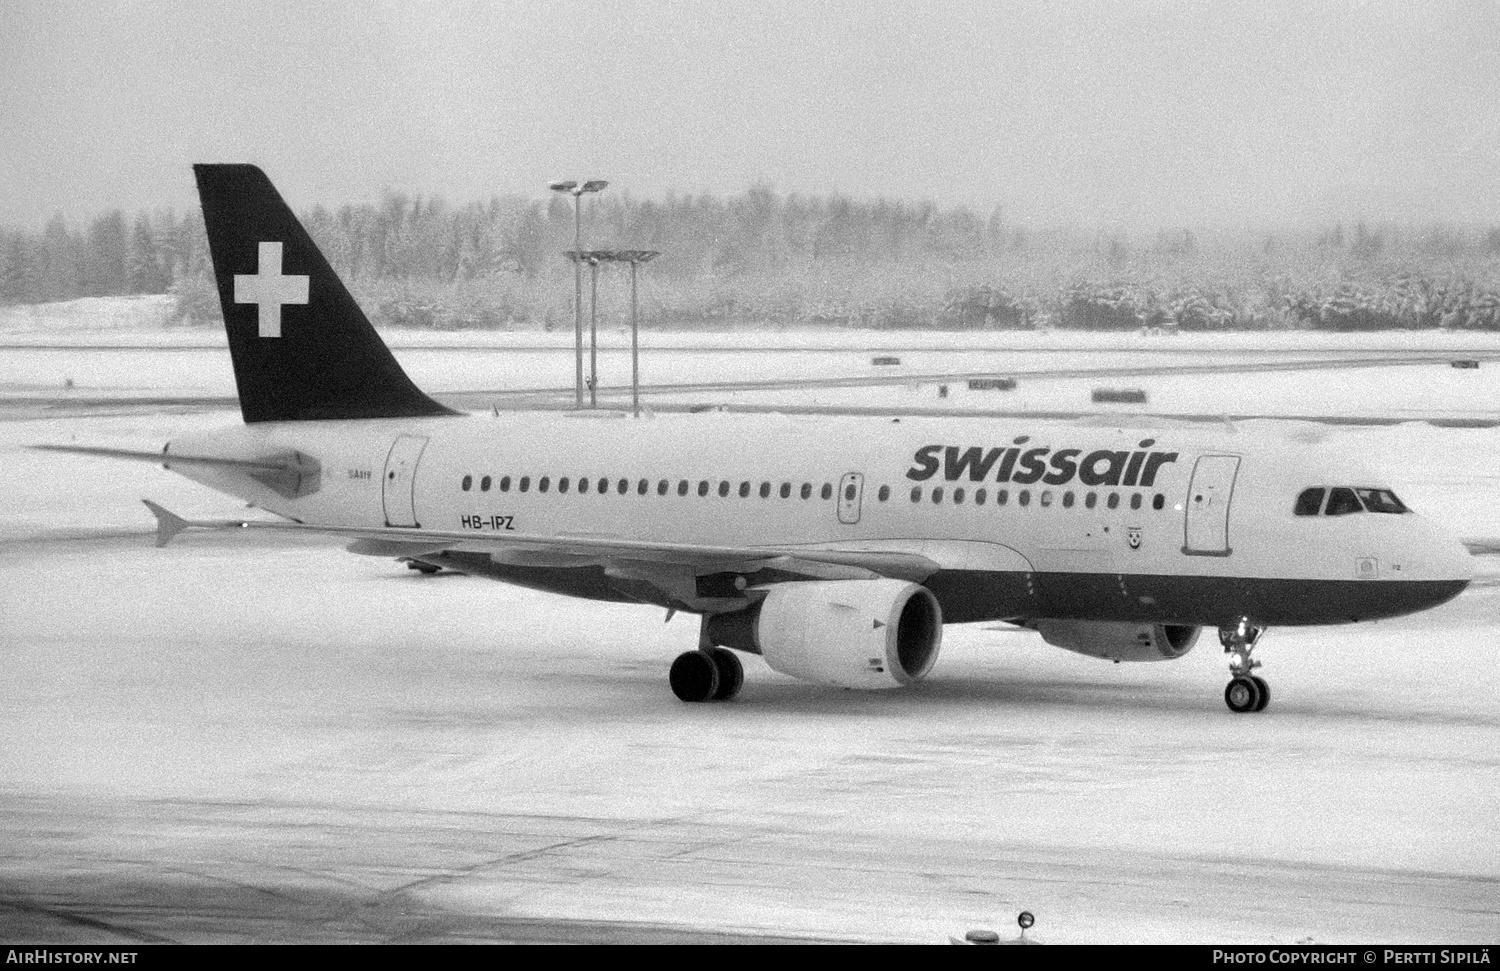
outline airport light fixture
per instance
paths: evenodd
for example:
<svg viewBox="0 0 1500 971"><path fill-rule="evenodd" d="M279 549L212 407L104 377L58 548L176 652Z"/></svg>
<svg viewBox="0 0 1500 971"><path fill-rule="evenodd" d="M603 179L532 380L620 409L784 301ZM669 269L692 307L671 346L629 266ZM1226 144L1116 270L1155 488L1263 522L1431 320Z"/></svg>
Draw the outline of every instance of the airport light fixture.
<svg viewBox="0 0 1500 971"><path fill-rule="evenodd" d="M590 390L590 407L597 407L597 317L595 309L597 305L597 272L600 263L615 262L629 263L631 267L631 307L632 407L634 416L639 417L639 364L637 267L659 256L660 251L640 250L572 250L565 255L578 266L588 262L591 268L592 290L590 338L590 371L588 383Z"/></svg>
<svg viewBox="0 0 1500 971"><path fill-rule="evenodd" d="M587 180L581 184L570 180L551 181L548 186L551 191L572 195L574 202L575 226L574 253L582 251L581 240L581 199L584 194L601 192L609 183L605 180ZM582 408L583 369L582 358L582 320L581 309L582 287L582 265L575 257L575 407Z"/></svg>
<svg viewBox="0 0 1500 971"><path fill-rule="evenodd" d="M660 255L660 251L638 250L619 251L617 258L629 263L631 268L631 326L632 344L631 348L632 368L632 391L633 413L636 418L640 416L639 391L638 313L637 292L637 269L639 265L650 261Z"/></svg>

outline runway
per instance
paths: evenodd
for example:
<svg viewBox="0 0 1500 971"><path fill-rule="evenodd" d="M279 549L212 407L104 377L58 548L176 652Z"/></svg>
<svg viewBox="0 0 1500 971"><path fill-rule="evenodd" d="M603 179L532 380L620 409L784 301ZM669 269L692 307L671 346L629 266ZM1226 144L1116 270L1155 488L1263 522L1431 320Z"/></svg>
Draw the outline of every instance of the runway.
<svg viewBox="0 0 1500 971"><path fill-rule="evenodd" d="M192 413L11 412L0 433L10 496L0 515L0 940L37 942L940 942L975 926L1013 934L1016 911L1033 910L1043 942L1486 943L1500 938L1500 715L1493 672L1500 564L1481 560L1481 583L1429 614L1370 626L1272 631L1260 654L1276 693L1271 710L1247 720L1223 709L1224 659L1210 642L1172 664L1114 666L1055 650L1031 634L952 626L933 677L913 690L861 695L794 682L750 661L744 695L731 705L682 706L665 685L670 659L696 642L696 624L648 608L578 602L455 575L424 577L320 539L200 534L154 549L143 496L190 516L234 515L232 502L152 466L30 451L36 441L145 447L181 430L235 422L235 413L207 405ZM1468 536L1500 536L1500 453L1491 430L1403 426L1324 432L1390 470L1406 500Z"/></svg>

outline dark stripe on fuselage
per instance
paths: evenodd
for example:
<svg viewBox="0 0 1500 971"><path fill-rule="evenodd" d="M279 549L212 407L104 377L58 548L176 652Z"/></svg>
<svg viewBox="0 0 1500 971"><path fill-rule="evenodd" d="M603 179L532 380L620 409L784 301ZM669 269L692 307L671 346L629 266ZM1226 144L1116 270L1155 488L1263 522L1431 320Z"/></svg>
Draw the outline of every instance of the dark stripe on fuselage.
<svg viewBox="0 0 1500 971"><path fill-rule="evenodd" d="M959 623L1019 617L1103 621L1130 621L1206 626L1234 626L1242 616L1261 626L1296 626L1338 624L1400 616L1434 607L1455 597L1469 584L1467 580L1417 581L1272 579L1233 577L1068 573L998 573L942 570L924 582L940 600L944 622Z"/></svg>
<svg viewBox="0 0 1500 971"><path fill-rule="evenodd" d="M1270 579L1235 577L942 570L923 583L938 597L946 624L1024 618L1160 623L1200 626L1234 626L1242 616L1261 626L1296 626L1338 624L1400 616L1434 607L1455 597L1467 587L1468 580L1407 581ZM433 557L431 561L460 571L535 589L599 601L652 603L665 607L680 607L649 583L608 576L601 567L532 567L496 564L485 554L458 553Z"/></svg>

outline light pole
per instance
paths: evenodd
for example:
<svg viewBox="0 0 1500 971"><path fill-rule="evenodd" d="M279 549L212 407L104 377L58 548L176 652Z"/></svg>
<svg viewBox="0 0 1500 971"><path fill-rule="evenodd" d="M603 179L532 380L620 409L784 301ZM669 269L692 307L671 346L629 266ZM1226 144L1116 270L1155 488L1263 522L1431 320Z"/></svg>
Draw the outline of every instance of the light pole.
<svg viewBox="0 0 1500 971"><path fill-rule="evenodd" d="M631 315L632 351L632 395L634 416L639 418L640 412L639 398L638 333L637 267L660 255L659 251L627 250L619 253L617 258L629 262L631 269Z"/></svg>
<svg viewBox="0 0 1500 971"><path fill-rule="evenodd" d="M571 195L574 201L575 221L575 253L582 253L581 238L581 196L586 193L596 193L602 191L609 183L604 180L587 180L581 184L574 181L555 181L548 184L550 190ZM581 305L582 283L581 264L575 256L575 407L582 408L583 367L582 360L582 326Z"/></svg>
<svg viewBox="0 0 1500 971"><path fill-rule="evenodd" d="M589 373L588 384L591 410L597 408L597 298L599 255L589 252L588 259L591 270L590 338Z"/></svg>

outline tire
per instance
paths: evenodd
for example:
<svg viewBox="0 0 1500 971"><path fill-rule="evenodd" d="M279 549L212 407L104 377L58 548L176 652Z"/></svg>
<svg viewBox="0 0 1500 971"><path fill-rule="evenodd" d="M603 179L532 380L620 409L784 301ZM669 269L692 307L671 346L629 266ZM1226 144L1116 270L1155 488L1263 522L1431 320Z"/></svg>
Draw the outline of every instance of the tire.
<svg viewBox="0 0 1500 971"><path fill-rule="evenodd" d="M683 702L693 703L711 701L719 689L719 676L718 667L713 658L704 652L696 650L681 654L672 664L669 675L669 680L673 693Z"/></svg>
<svg viewBox="0 0 1500 971"><path fill-rule="evenodd" d="M713 701L727 701L737 696L744 684L744 675L742 663L736 653L724 647L709 647L702 649L714 662L718 675L718 686L712 697Z"/></svg>
<svg viewBox="0 0 1500 971"><path fill-rule="evenodd" d="M1261 693L1255 679L1243 676L1232 679L1226 687L1224 696L1226 704L1231 710L1237 713L1244 713L1258 710L1256 706L1260 703Z"/></svg>
<svg viewBox="0 0 1500 971"><path fill-rule="evenodd" d="M1253 710L1257 712L1264 710L1268 706L1270 699L1270 689L1268 683L1262 678L1258 676L1251 676L1251 678L1259 689L1260 695L1255 707Z"/></svg>

